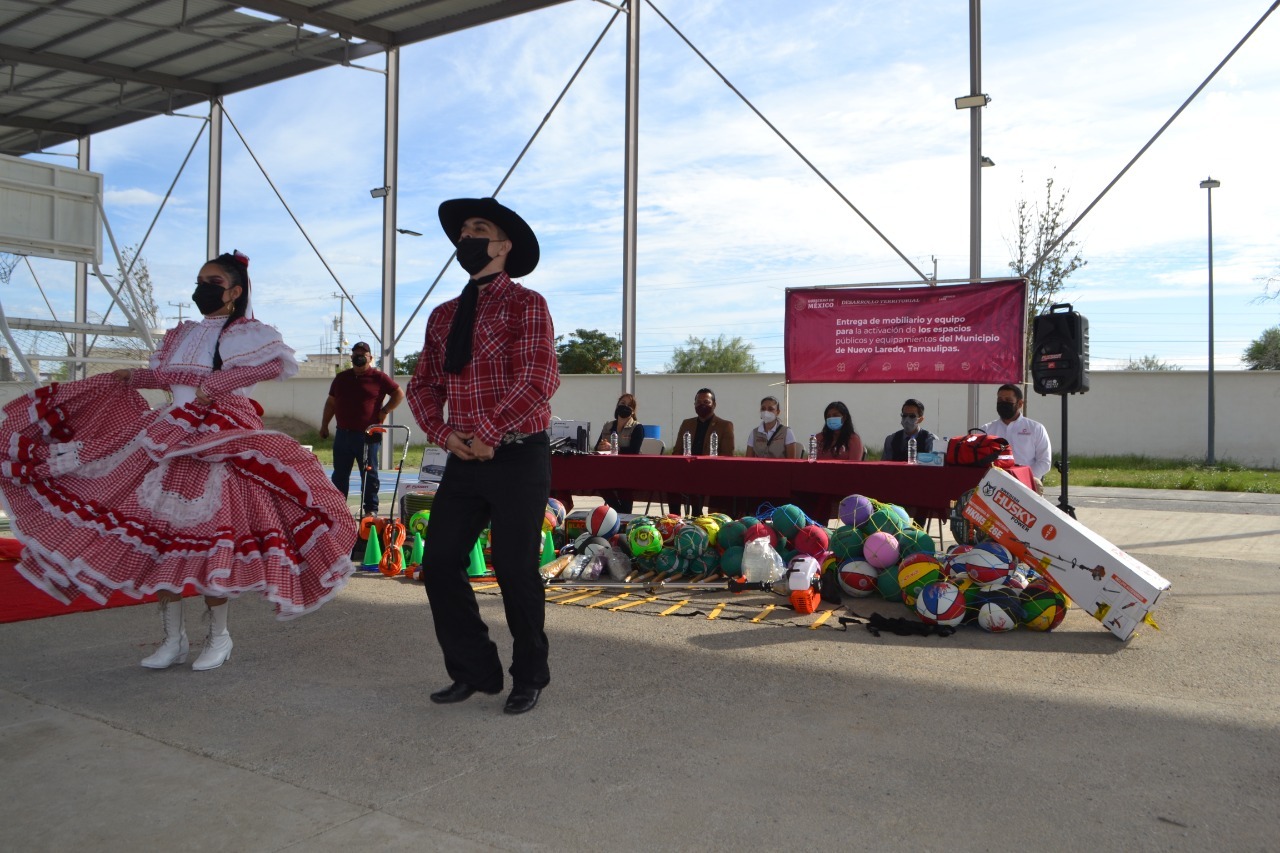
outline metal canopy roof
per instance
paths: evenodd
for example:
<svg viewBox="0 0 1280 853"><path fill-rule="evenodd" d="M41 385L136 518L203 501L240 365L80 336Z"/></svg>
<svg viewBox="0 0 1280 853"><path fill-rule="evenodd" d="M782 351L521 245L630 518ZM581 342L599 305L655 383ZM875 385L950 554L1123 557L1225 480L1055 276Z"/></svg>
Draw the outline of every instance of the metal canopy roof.
<svg viewBox="0 0 1280 853"><path fill-rule="evenodd" d="M0 152L17 156L39 151L84 136L332 65L344 65L386 50L567 1L564 0L225 0L0 0Z"/></svg>

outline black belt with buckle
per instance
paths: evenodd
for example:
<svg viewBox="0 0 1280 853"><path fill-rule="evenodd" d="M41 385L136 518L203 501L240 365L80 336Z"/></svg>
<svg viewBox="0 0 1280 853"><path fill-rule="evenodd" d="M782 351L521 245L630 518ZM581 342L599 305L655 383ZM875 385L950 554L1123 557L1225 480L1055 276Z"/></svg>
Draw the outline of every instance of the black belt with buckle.
<svg viewBox="0 0 1280 853"><path fill-rule="evenodd" d="M513 443L519 443L534 434L512 431L503 435L499 442L498 446L504 446Z"/></svg>

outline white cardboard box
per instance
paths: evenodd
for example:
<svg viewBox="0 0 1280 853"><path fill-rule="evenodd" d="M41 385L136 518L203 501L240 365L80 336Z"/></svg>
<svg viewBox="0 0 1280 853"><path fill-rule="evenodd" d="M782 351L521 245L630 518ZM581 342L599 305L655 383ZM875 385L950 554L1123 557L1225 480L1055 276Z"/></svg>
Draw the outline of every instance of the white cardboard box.
<svg viewBox="0 0 1280 853"><path fill-rule="evenodd" d="M963 516L1025 562L1050 577L1075 604L1091 614L1121 640L1128 640L1170 587L1169 581L1063 512L999 468L992 468L963 509Z"/></svg>

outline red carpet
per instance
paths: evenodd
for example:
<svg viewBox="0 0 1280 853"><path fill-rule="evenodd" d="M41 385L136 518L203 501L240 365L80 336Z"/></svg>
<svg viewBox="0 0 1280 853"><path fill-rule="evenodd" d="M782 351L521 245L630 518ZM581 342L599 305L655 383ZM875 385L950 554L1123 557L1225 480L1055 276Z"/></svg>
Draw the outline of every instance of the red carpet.
<svg viewBox="0 0 1280 853"><path fill-rule="evenodd" d="M15 539L0 536L0 623L13 622L108 608L134 605L154 601L154 595L143 599L136 599L120 592L114 593L105 605L100 605L85 596L78 597L69 605L65 605L33 585L16 571L16 563L20 556L22 545Z"/></svg>

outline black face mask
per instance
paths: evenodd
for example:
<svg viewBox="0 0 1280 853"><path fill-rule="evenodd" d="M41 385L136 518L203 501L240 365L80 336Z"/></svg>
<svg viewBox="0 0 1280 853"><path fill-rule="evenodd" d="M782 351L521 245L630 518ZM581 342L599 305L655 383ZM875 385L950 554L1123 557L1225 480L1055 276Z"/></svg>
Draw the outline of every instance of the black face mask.
<svg viewBox="0 0 1280 853"><path fill-rule="evenodd" d="M1013 418L1016 410L1016 404L1011 402L1003 401L998 401L996 407L998 416L1002 419L1008 420Z"/></svg>
<svg viewBox="0 0 1280 853"><path fill-rule="evenodd" d="M632 414L632 409L625 405L618 405L614 414L616 418L629 418Z"/></svg>
<svg viewBox="0 0 1280 853"><path fill-rule="evenodd" d="M362 355L352 355L352 364L356 367L362 367L368 364L369 360L368 356Z"/></svg>
<svg viewBox="0 0 1280 853"><path fill-rule="evenodd" d="M484 269L493 260L488 253L489 238L464 237L459 240L457 246L457 260L460 266L472 276Z"/></svg>
<svg viewBox="0 0 1280 853"><path fill-rule="evenodd" d="M202 315L209 315L221 309L224 305L225 290L215 283L198 283L192 295L192 300Z"/></svg>

